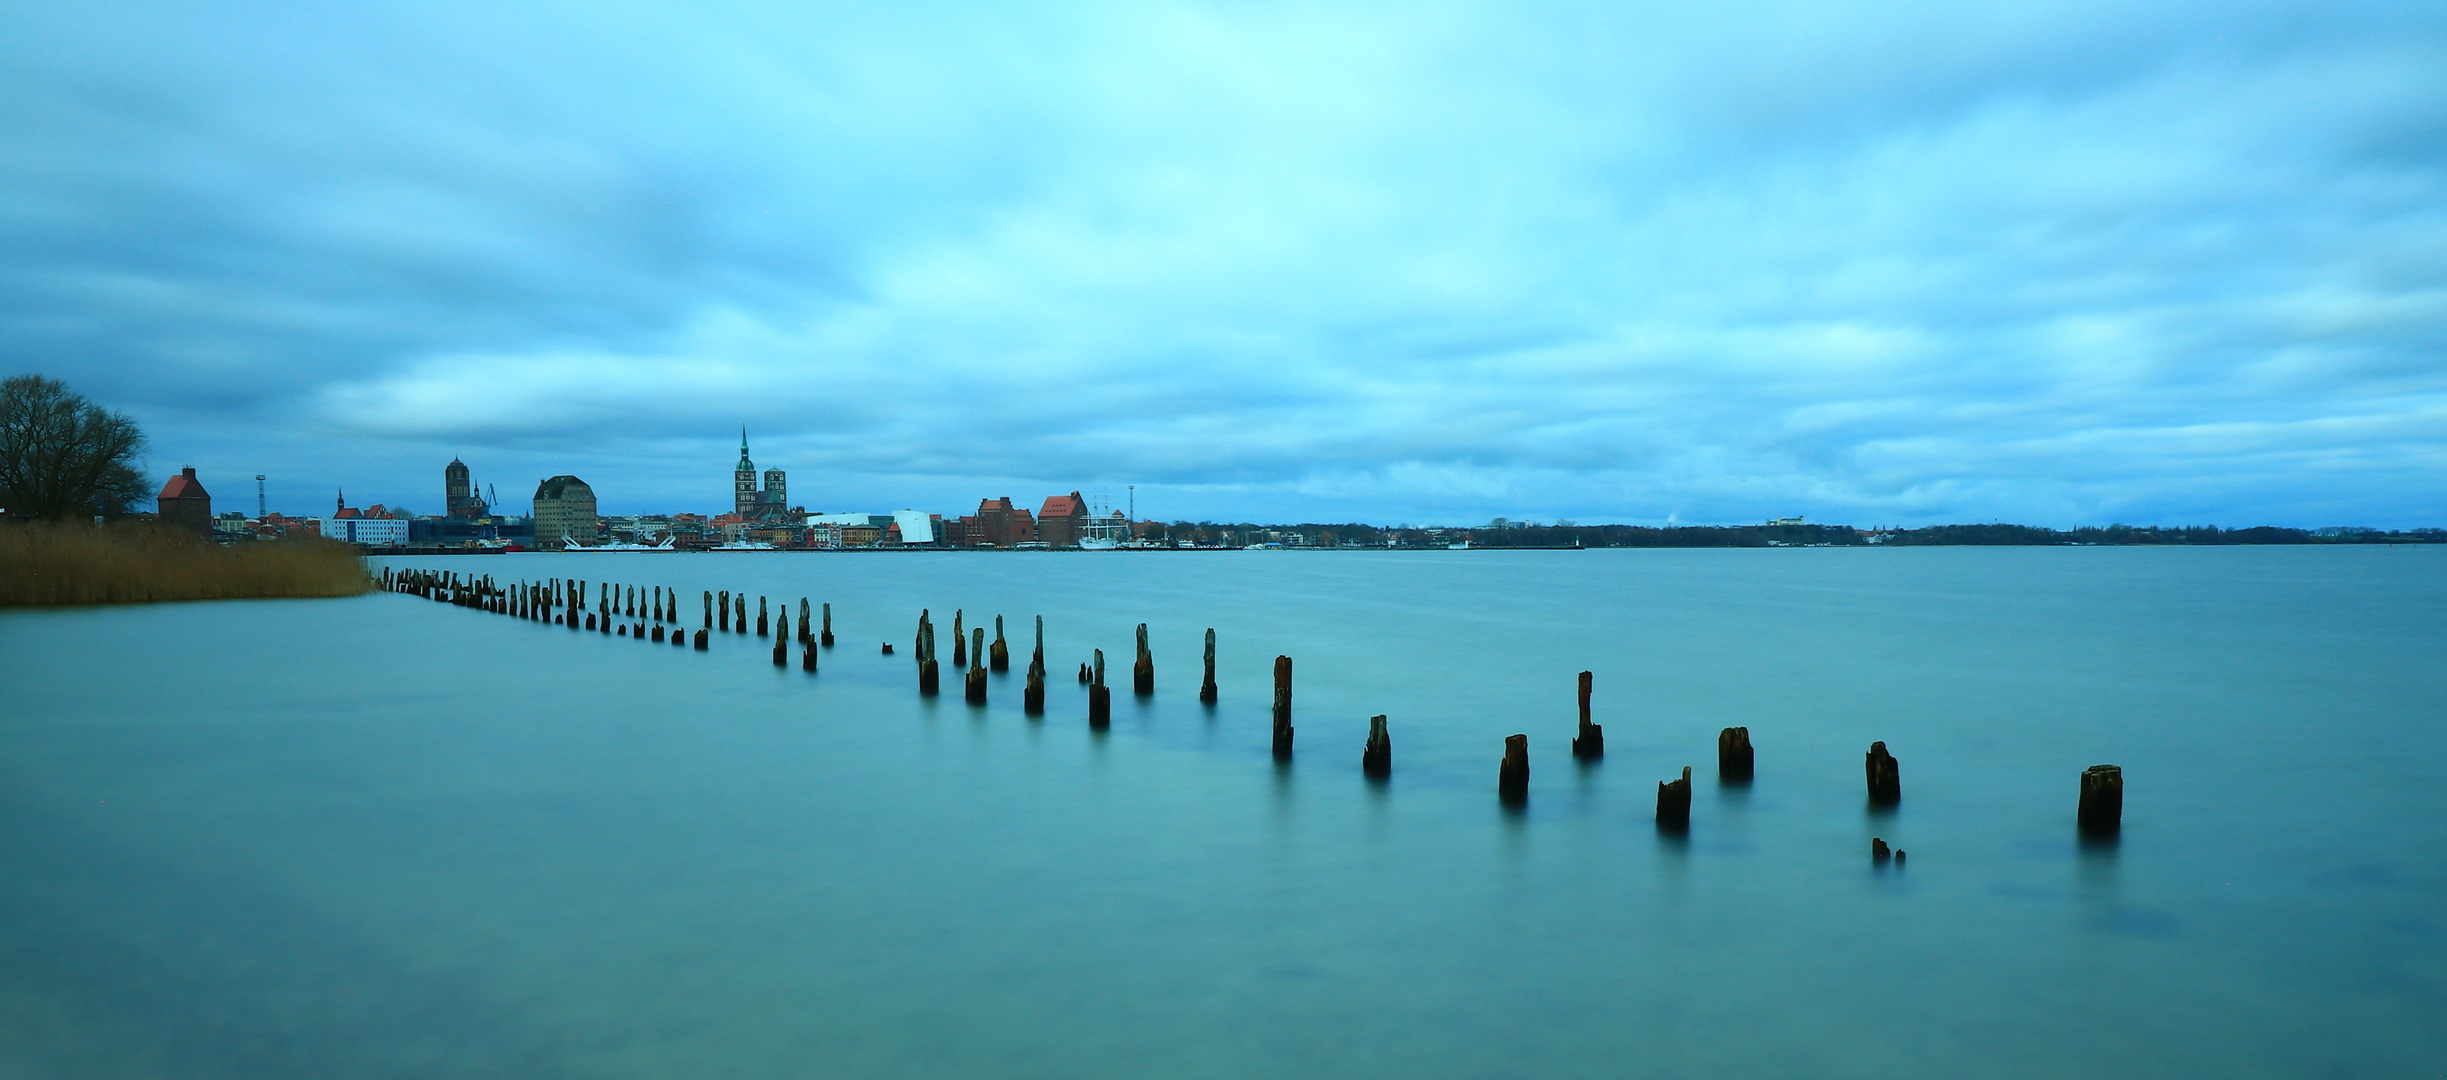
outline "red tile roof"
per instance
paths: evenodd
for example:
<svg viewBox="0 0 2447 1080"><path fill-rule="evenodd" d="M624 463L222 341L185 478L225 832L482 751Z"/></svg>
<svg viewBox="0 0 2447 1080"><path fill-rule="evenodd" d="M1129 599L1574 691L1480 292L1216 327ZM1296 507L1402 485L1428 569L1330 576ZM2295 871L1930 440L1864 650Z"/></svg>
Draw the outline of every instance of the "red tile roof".
<svg viewBox="0 0 2447 1080"><path fill-rule="evenodd" d="M182 469L182 474L170 478L156 499L208 499L209 495L197 479L193 467Z"/></svg>
<svg viewBox="0 0 2447 1080"><path fill-rule="evenodd" d="M1037 516L1040 520L1061 517L1085 516L1089 513L1086 504L1079 492L1075 491L1067 495L1060 495L1047 498Z"/></svg>

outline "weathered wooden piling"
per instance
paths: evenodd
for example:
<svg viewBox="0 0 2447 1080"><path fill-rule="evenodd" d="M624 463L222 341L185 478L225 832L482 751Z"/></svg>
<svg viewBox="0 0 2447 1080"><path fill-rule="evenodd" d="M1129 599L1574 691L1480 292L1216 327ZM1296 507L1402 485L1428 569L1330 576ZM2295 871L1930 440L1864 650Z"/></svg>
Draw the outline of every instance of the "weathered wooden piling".
<svg viewBox="0 0 2447 1080"><path fill-rule="evenodd" d="M638 616L638 597L639 589L634 586L628 586L625 590L626 607L625 616L632 618Z"/></svg>
<svg viewBox="0 0 2447 1080"><path fill-rule="evenodd" d="M894 654L894 645L889 641L881 643L881 655L889 656Z"/></svg>
<svg viewBox="0 0 2447 1080"><path fill-rule="evenodd" d="M918 669L920 694L931 697L939 692L939 668L934 656L934 634L929 611L922 610L915 647Z"/></svg>
<svg viewBox="0 0 2447 1080"><path fill-rule="evenodd" d="M735 633L743 634L747 633L747 621L744 591L734 595L735 615L732 625Z"/></svg>
<svg viewBox="0 0 2447 1080"><path fill-rule="evenodd" d="M1148 632L1146 623L1137 624L1136 635L1136 657L1133 670L1133 693L1140 696L1152 695L1154 688L1154 667L1148 643Z"/></svg>
<svg viewBox="0 0 2447 1080"><path fill-rule="evenodd" d="M1105 668L1104 653L1099 649L1094 652L1093 674L1089 689L1089 723L1092 730L1106 730L1110 723L1110 692L1105 682Z"/></svg>
<svg viewBox="0 0 2447 1080"><path fill-rule="evenodd" d="M1575 758L1598 759L1604 756L1604 747L1602 726L1591 723L1591 700L1593 684L1593 673L1585 670L1578 675L1578 729L1570 747Z"/></svg>
<svg viewBox="0 0 2447 1080"><path fill-rule="evenodd" d="M2123 784L2120 767L2115 765L2094 765L2082 773L2077 818L2079 831L2097 835L2115 834L2120 831Z"/></svg>
<svg viewBox="0 0 2447 1080"><path fill-rule="evenodd" d="M1204 637L1203 662L1203 675L1199 698L1203 704L1214 705L1219 697L1215 678L1216 652L1216 640L1214 628L1207 628Z"/></svg>
<svg viewBox="0 0 2447 1080"><path fill-rule="evenodd" d="M720 592L717 605L719 609L719 629L726 633L730 631L730 616L731 608L730 593L725 590Z"/></svg>
<svg viewBox="0 0 2447 1080"><path fill-rule="evenodd" d="M1294 728L1291 722L1292 688L1292 659L1285 655L1278 655L1274 663L1274 682L1272 744L1272 755L1279 761L1288 761L1293 756Z"/></svg>
<svg viewBox="0 0 2447 1080"><path fill-rule="evenodd" d="M1505 738L1505 753L1499 767L1499 798L1508 803L1519 803L1526 800L1530 773L1526 747L1527 739L1525 734L1513 734Z"/></svg>
<svg viewBox="0 0 2447 1080"><path fill-rule="evenodd" d="M834 645L830 604L827 602L822 605L822 625L819 643L822 647L829 648Z"/></svg>
<svg viewBox="0 0 2447 1080"><path fill-rule="evenodd" d="M1729 727L1721 730L1718 742L1720 780L1747 781L1753 777L1754 755L1746 727Z"/></svg>
<svg viewBox="0 0 2447 1080"><path fill-rule="evenodd" d="M801 664L803 671L810 674L818 673L818 649L815 641L812 636L803 635L800 640L802 653Z"/></svg>
<svg viewBox="0 0 2447 1080"><path fill-rule="evenodd" d="M710 630L701 629L696 632L694 640L694 650L699 651L709 651L709 638Z"/></svg>
<svg viewBox="0 0 2447 1080"><path fill-rule="evenodd" d="M652 627L652 641L655 643L662 643L666 637L666 630L662 625L657 624Z"/></svg>
<svg viewBox="0 0 2447 1080"><path fill-rule="evenodd" d="M811 610L808 598L802 597L799 602L798 621L796 632L796 639L802 642L810 642L813 638Z"/></svg>
<svg viewBox="0 0 2447 1080"><path fill-rule="evenodd" d="M991 671L1004 672L1008 670L1009 662L1009 652L1005 639L1003 617L998 613L995 617L994 639L992 643L988 666Z"/></svg>
<svg viewBox="0 0 2447 1080"><path fill-rule="evenodd" d="M1030 716L1042 715L1044 710L1045 676L1044 654L1041 615L1035 618L1036 640L1027 674L1027 682L1024 692L1024 712Z"/></svg>
<svg viewBox="0 0 2447 1080"><path fill-rule="evenodd" d="M615 636L626 637L628 634L628 625L624 623L619 626Z"/></svg>
<svg viewBox="0 0 2447 1080"><path fill-rule="evenodd" d="M968 703L981 705L987 702L987 672L984 662L984 629L980 626L971 628L972 638L970 652L971 665L967 671L965 679L965 695Z"/></svg>
<svg viewBox="0 0 2447 1080"><path fill-rule="evenodd" d="M1873 861L1882 862L1889 859L1891 853L1888 844L1881 838L1873 838L1871 852Z"/></svg>
<svg viewBox="0 0 2447 1080"><path fill-rule="evenodd" d="M1883 741L1875 741L1865 756L1866 775L1869 801L1874 805L1893 805L1900 801L1899 767L1897 761L1888 751Z"/></svg>
<svg viewBox="0 0 2447 1080"><path fill-rule="evenodd" d="M1385 777L1391 774L1391 750L1386 716L1381 714L1370 718L1370 732L1362 754L1363 773L1370 777Z"/></svg>
<svg viewBox="0 0 2447 1080"><path fill-rule="evenodd" d="M1091 679L1089 665L1083 661L1079 668L1077 681L1081 685L1086 685L1090 683Z"/></svg>
<svg viewBox="0 0 2447 1080"><path fill-rule="evenodd" d="M761 637L769 635L768 597L760 595L759 600L756 627L756 634Z"/></svg>
<svg viewBox="0 0 2447 1080"><path fill-rule="evenodd" d="M584 630L591 631L595 630L596 618L593 612L587 612L584 617Z"/></svg>
<svg viewBox="0 0 2447 1080"><path fill-rule="evenodd" d="M782 623L776 626L772 638L772 660L774 667L787 667L788 659L787 653L789 641L787 630L787 612L782 615Z"/></svg>
<svg viewBox="0 0 2447 1080"><path fill-rule="evenodd" d="M714 625L713 594L709 591L703 593L704 603L704 628L711 629Z"/></svg>
<svg viewBox="0 0 2447 1080"><path fill-rule="evenodd" d="M953 634L955 649L953 660L956 669L964 669L968 666L967 645L967 634L964 628L964 609L956 609Z"/></svg>
<svg viewBox="0 0 2447 1080"><path fill-rule="evenodd" d="M1685 765L1679 780L1659 783L1657 800L1656 821L1659 828L1671 831L1688 830L1692 797L1691 767Z"/></svg>

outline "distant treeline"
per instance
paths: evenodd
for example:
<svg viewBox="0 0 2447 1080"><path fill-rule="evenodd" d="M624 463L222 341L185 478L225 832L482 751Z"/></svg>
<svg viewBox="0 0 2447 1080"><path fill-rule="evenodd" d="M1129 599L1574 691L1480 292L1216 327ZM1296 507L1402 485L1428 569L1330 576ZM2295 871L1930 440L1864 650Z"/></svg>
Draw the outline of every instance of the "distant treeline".
<svg viewBox="0 0 2447 1080"><path fill-rule="evenodd" d="M2402 531L2344 528L2309 530L2267 526L2233 529L2210 526L2172 527L2113 525L2065 530L2013 524L1940 525L1914 529L1864 530L1842 525L1790 524L1707 526L1556 525L1435 529L1386 528L1359 523L1272 525L1179 522L1147 530L1151 537L1202 543L1290 542L1309 546L1440 547L1465 540L1473 547L1592 547L1700 548L1704 547L1985 545L1990 546L2111 545L2374 544L2447 543L2447 529L2430 528Z"/></svg>

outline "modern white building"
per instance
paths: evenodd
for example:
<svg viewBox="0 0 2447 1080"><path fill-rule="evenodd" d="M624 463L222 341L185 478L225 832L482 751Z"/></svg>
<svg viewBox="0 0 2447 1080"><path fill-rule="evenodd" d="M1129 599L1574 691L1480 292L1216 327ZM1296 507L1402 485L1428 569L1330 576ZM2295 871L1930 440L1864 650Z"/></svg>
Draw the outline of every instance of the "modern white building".
<svg viewBox="0 0 2447 1080"><path fill-rule="evenodd" d="M409 522L403 519L350 517L328 517L319 519L318 530L321 537L368 545L394 545L408 543Z"/></svg>

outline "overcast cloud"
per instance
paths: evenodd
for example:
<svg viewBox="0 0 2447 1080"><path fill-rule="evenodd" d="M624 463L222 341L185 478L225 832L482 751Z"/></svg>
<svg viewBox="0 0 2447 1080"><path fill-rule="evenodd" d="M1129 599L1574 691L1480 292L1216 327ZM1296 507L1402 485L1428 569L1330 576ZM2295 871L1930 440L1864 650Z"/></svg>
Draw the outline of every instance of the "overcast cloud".
<svg viewBox="0 0 2447 1080"><path fill-rule="evenodd" d="M1793 513L1839 522L2447 524L2447 6L2024 4L1083 5L15 4L0 18L0 368L52 374L147 425L155 475L196 464L224 507L251 503L251 474L270 473L275 510L386 502L438 513L441 465L458 454L520 510L543 475L577 473L613 512L726 509L738 426L810 510L962 510L982 497L1138 487L1141 511L1161 518L1473 523L1489 518L1729 522Z"/></svg>

